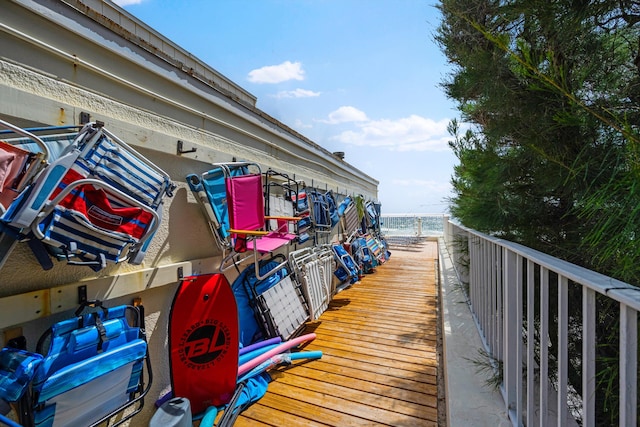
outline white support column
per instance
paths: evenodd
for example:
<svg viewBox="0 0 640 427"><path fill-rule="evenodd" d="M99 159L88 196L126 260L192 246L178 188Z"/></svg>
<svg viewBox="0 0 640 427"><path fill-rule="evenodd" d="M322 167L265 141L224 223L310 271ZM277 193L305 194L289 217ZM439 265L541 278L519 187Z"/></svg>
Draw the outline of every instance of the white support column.
<svg viewBox="0 0 640 427"><path fill-rule="evenodd" d="M518 311L516 302L518 290L517 271L518 256L514 252L504 247L504 276L503 287L504 326L503 376L505 400L508 412L512 415L515 410L517 413L517 379L521 374L518 370L517 356L518 341Z"/></svg>
<svg viewBox="0 0 640 427"><path fill-rule="evenodd" d="M535 418L536 405L535 384L536 381L535 374L535 284L534 279L535 265L533 261L527 259L527 279L526 284L527 288L527 348L526 346L527 356L526 358L527 362L527 386L526 384L527 413L526 420L528 425L532 425Z"/></svg>
<svg viewBox="0 0 640 427"><path fill-rule="evenodd" d="M633 426L637 425L637 406L636 408L637 397L637 311L624 304L620 304L620 364L619 368L620 386L620 406L619 423L620 427Z"/></svg>
<svg viewBox="0 0 640 427"><path fill-rule="evenodd" d="M548 397L549 384L548 383L548 355L549 333L549 270L542 266L540 269L540 328L539 335L540 339L539 360L540 371L539 380L540 384L539 397L539 408L540 412L539 427L547 427Z"/></svg>
<svg viewBox="0 0 640 427"><path fill-rule="evenodd" d="M558 376L557 413L557 426L564 426L567 418L568 364L568 280L565 276L560 276L558 286L558 355Z"/></svg>
<svg viewBox="0 0 640 427"><path fill-rule="evenodd" d="M506 274L504 274L505 258L506 251L501 247L497 247L496 250L497 264L496 268L498 272L496 276L497 283L496 290L497 294L496 301L496 311L499 317L496 319L497 331L497 340L495 357L499 360L504 360L505 335L504 328L506 314L504 310L504 306L505 296L504 297L505 288Z"/></svg>
<svg viewBox="0 0 640 427"><path fill-rule="evenodd" d="M595 427L595 355L596 337L595 333L596 315L595 302L596 296L595 291L583 286L582 301L582 371L582 427Z"/></svg>
<svg viewBox="0 0 640 427"><path fill-rule="evenodd" d="M515 305L516 310L515 325L515 340L516 352L515 356L516 388L516 419L518 424L523 424L523 394L524 390L523 371L523 367L524 347L522 331L523 325L523 299L523 289L524 285L523 274L523 257L519 253L516 257L516 280L514 284L516 288L515 301L511 301L511 304Z"/></svg>

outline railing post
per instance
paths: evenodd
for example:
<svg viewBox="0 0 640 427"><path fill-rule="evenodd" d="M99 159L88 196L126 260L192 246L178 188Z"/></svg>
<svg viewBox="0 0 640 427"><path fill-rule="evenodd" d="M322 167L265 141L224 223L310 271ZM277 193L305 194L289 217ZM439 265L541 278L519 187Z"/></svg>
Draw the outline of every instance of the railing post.
<svg viewBox="0 0 640 427"><path fill-rule="evenodd" d="M637 327L638 319L637 312L626 304L620 303L620 363L619 367L620 375L620 405L619 424L621 427L628 426L635 426L637 421L637 409L636 405L637 399Z"/></svg>
<svg viewBox="0 0 640 427"><path fill-rule="evenodd" d="M495 251L496 259L496 300L495 298L497 315L496 324L496 339L497 339L494 351L494 356L499 360L504 360L504 319L506 315L504 311L504 291L506 278L504 274L505 252L502 247L496 245Z"/></svg>
<svg viewBox="0 0 640 427"><path fill-rule="evenodd" d="M596 318L596 298L595 291L583 286L582 299L582 314L583 318L582 323L582 390L582 427L591 427L595 426L595 354L596 338L595 334Z"/></svg>
<svg viewBox="0 0 640 427"><path fill-rule="evenodd" d="M517 355L518 341L518 319L517 296L518 292L517 279L517 266L518 258L517 254L504 247L504 255L503 306L505 311L503 332L504 331L503 371L505 402L507 406L507 411L513 416L515 411L516 426L520 424L517 415L517 377L522 375L518 370Z"/></svg>
<svg viewBox="0 0 640 427"><path fill-rule="evenodd" d="M443 234L445 242L448 244L450 242L448 242L451 236L451 226L449 222L450 216L445 214L444 216L443 214Z"/></svg>
<svg viewBox="0 0 640 427"><path fill-rule="evenodd" d="M549 381L548 374L548 352L549 330L549 272L547 268L541 266L540 271L540 310L539 314L540 320L540 326L539 335L540 339L539 350L539 361L540 371L539 376L540 380L539 389L539 410L540 414L539 421L539 427L548 427L547 417Z"/></svg>
<svg viewBox="0 0 640 427"><path fill-rule="evenodd" d="M567 418L568 366L568 279L563 276L559 276L558 283L558 349L557 358L558 362L557 387L557 425L561 426L565 425Z"/></svg>
<svg viewBox="0 0 640 427"><path fill-rule="evenodd" d="M528 425L533 425L536 410L535 399L535 332L535 265L533 261L527 259L527 278L526 282L527 314L527 344L526 349L527 355L526 359L527 371L526 397L527 403L526 407L527 411L526 421Z"/></svg>

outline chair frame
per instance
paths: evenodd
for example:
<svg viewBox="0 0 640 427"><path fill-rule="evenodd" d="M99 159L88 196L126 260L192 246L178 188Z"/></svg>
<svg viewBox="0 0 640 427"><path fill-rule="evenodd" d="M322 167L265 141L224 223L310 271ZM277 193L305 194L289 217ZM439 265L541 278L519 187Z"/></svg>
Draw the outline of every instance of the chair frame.
<svg viewBox="0 0 640 427"><path fill-rule="evenodd" d="M45 269L53 267L42 244L33 236L41 240L42 236L37 227L62 199L54 196L56 190L72 170L79 178L69 184L74 188L78 187L74 182L90 183L103 189L115 197L152 214L154 223L147 225L149 232L145 232L144 237L137 242L132 238L132 244L126 250L126 256L114 262L126 261L136 265L142 262L151 237L158 227L161 220L163 197L172 196L175 185L170 179L169 175L129 145L105 128L103 122L91 122L84 125L64 155L58 158L44 169L27 193L15 202L3 218L2 231L9 232L16 239L29 242L37 257ZM105 267L104 260L98 263L83 262L79 265L90 265L94 270ZM126 169L129 174L129 167L131 175L121 176L118 171ZM120 167L112 169L112 165Z"/></svg>
<svg viewBox="0 0 640 427"><path fill-rule="evenodd" d="M217 245L222 250L222 257L218 270L224 272L243 263L252 257L257 279L261 280L285 267L287 263L286 259L274 269L265 274L260 274L259 262L263 255L282 247L286 247L288 257L289 244L283 244L269 252L261 252L257 246L256 242L261 239L267 239L280 235L288 235L288 224L286 229L268 230L268 220L275 220L281 223L299 221L300 217L278 216L265 215L264 208L265 191L264 186L265 179L259 164L254 162L235 161L224 163L213 163L214 168L199 175L191 174L186 176L192 191L196 197L208 222ZM258 228L251 230L231 227L231 220L227 229L225 216L230 217L232 209L229 208L231 195L229 193L228 180L245 177L250 175L260 177L260 183L262 203L261 223ZM204 184L205 178L221 173L225 183L225 192L224 205L225 212L216 212L212 206L213 202L205 191ZM238 234L247 238L246 251L237 251L233 242L237 239ZM236 172L243 171L242 175Z"/></svg>

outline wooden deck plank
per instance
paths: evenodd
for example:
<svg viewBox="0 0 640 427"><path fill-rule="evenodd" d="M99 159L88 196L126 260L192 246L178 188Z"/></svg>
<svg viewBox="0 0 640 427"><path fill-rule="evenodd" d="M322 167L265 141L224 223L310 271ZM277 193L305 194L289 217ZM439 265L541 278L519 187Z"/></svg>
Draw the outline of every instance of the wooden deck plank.
<svg viewBox="0 0 640 427"><path fill-rule="evenodd" d="M343 381L350 381L353 379L365 379L368 381L385 385L389 383L389 377L394 375L387 375L383 372L369 371L363 369L359 369L354 366L348 366L330 362L334 359L327 357L322 360L316 361L313 367L319 375L332 374L336 374L343 378ZM435 383L424 382L411 380L403 377L404 381L396 386L401 390L405 390L423 394L433 395L437 392Z"/></svg>
<svg viewBox="0 0 640 427"><path fill-rule="evenodd" d="M334 323L320 328L316 329L316 333L321 333L327 336L335 337L339 339L363 340L369 338L382 345L388 345L396 347L400 345L407 351L428 351L433 349L433 345L436 337L428 338L430 337L419 338L414 340L401 334L387 333L380 333L375 330L355 327L351 327L347 330L340 328L336 328Z"/></svg>
<svg viewBox="0 0 640 427"><path fill-rule="evenodd" d="M433 407L437 407L437 401L426 393L407 390L390 385L387 383L381 383L369 380L369 375L362 375L359 377L352 377L349 381L349 387L359 390L373 393L399 401L418 404L426 404ZM305 378L322 381L339 386L345 384L345 379L342 375L325 372L300 366L291 374Z"/></svg>
<svg viewBox="0 0 640 427"><path fill-rule="evenodd" d="M336 295L327 310L318 321L307 324L303 333L316 332L317 338L305 346L305 350L323 350L323 359L296 363L290 366L270 371L272 379L265 396L241 414L236 422L238 426L270 425L275 426L359 426L436 426L438 421L437 293L436 274L437 242L425 242L404 250L393 248L390 260L365 277L358 283Z"/></svg>

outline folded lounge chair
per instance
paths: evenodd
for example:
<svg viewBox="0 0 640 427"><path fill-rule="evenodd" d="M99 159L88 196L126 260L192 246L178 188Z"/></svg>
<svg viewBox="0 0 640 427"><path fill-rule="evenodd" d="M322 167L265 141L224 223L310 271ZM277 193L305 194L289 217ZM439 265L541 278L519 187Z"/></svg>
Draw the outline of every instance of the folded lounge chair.
<svg viewBox="0 0 640 427"><path fill-rule="evenodd" d="M375 258L376 264L382 264L386 262L390 255L389 251L387 249L386 241L368 232L364 237L366 240L366 244Z"/></svg>
<svg viewBox="0 0 640 427"><path fill-rule="evenodd" d="M309 320L314 321L318 319L323 312L327 309L335 291L333 284L334 258L331 248L327 245L320 245L301 249L290 253L289 259L295 274L296 278L301 285L307 304L309 311Z"/></svg>
<svg viewBox="0 0 640 427"><path fill-rule="evenodd" d="M133 264L141 263L152 236L160 223L163 198L172 195L174 185L167 174L104 128L102 123L97 122L85 125L67 151L47 167L38 177L31 188L13 201L1 220L6 230L13 230L19 239L41 241L50 254L58 258L66 258L70 264L88 265L96 271L105 267L107 261L115 263L127 261ZM43 264L44 269L51 266Z"/></svg>
<svg viewBox="0 0 640 427"><path fill-rule="evenodd" d="M262 273L263 279L258 278L252 265L244 269L233 283L232 288L237 301L240 327L240 342L243 347L264 339L278 337L287 340L300 330L309 317L300 286L291 274L288 266L282 268L270 275L264 274L283 263L287 265L287 260L280 254L269 260L261 261L259 267Z"/></svg>
<svg viewBox="0 0 640 427"><path fill-rule="evenodd" d="M142 307L122 306L106 308L96 301L96 306L88 313L76 312L76 317L56 323L39 340L35 354L13 348L5 348L0 351L0 397L8 401L17 403L20 423L25 427L74 426L80 427L95 426L119 414L124 413L113 426L127 421L141 410L152 380L143 322L144 318Z"/></svg>
<svg viewBox="0 0 640 427"><path fill-rule="evenodd" d="M289 196L290 199L294 207L294 216L299 218L296 224L296 231L298 235L298 243L306 243L311 237L311 233L313 232L311 214L309 208L306 190L303 185L303 188L297 191L292 191Z"/></svg>
<svg viewBox="0 0 640 427"><path fill-rule="evenodd" d="M360 220L357 207L352 198L347 196L341 203L338 208L338 212L340 217L342 240L344 242L350 242L360 231Z"/></svg>

